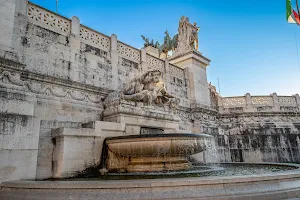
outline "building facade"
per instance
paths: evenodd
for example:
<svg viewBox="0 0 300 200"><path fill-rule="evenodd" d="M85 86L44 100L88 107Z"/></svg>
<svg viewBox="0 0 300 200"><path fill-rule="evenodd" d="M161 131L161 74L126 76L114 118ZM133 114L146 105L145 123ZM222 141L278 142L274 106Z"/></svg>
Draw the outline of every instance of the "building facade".
<svg viewBox="0 0 300 200"><path fill-rule="evenodd" d="M1 29L0 48L0 182L7 180L60 177L68 176L99 163L102 144L105 137L133 134L139 134L148 128L156 128L168 132L208 133L214 136L219 157L217 161L226 162L299 162L300 99L298 94L293 96L279 96L275 93L267 96L253 96L249 94L239 97L221 97L207 80L206 69L211 61L195 49L191 49L182 42L179 46L185 47L177 50L172 57L163 60L152 47L137 49L118 40L116 35L107 36L81 24L77 17L66 18L25 0L0 0ZM175 110L171 112L170 108L137 106L139 110L131 109L136 105L119 105L111 104L111 96L119 91L131 80L150 70L158 70L162 72L167 91L179 100ZM183 22L194 38L195 28L189 22ZM201 161L210 162L207 158Z"/></svg>

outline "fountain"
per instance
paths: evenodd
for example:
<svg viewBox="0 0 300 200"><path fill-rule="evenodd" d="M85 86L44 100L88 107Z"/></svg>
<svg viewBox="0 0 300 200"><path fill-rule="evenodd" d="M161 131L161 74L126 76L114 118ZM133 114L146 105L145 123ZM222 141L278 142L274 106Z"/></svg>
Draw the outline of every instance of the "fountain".
<svg viewBox="0 0 300 200"><path fill-rule="evenodd" d="M74 153L69 154L65 149L72 140L72 131L61 134L62 129L54 129L51 136L59 139L55 140L57 148L56 153L58 158L63 158L54 169L59 174L61 179L33 181L12 181L1 183L0 199L8 200L20 199L26 197L25 199L35 199L42 196L44 200L57 199L114 199L118 200L131 199L225 199L258 198L281 199L285 197L300 195L300 170L299 165L291 164L274 164L267 163L253 164L225 164L202 164L191 162L191 155L202 153L211 153L215 149L211 142L215 139L211 135L191 133L182 133L178 127L178 117L176 113L178 101L175 97L167 93L165 86L161 79L162 73L158 70L152 70L128 83L120 93L114 93L108 96L105 103L106 107L103 116L106 123L95 126L93 131L103 134L101 130L106 125L110 128L122 124L127 128L122 135L114 136L106 136L103 143L100 165L95 168L92 174L81 172L72 177L62 177L63 170L68 169L67 155L74 157ZM80 131L85 133L78 139L82 141L90 133L84 128L93 126L85 123ZM112 130L121 130L116 127ZM101 151L100 147L97 152Z"/></svg>
<svg viewBox="0 0 300 200"><path fill-rule="evenodd" d="M202 152L207 148L205 143L207 138L212 138L212 136L203 134L150 134L148 135L135 135L125 136L106 138L104 142L102 154L102 167L106 167L109 172L115 171L128 172L143 172L164 171L168 171L188 169L190 166L188 160L187 160L190 155Z"/></svg>
<svg viewBox="0 0 300 200"><path fill-rule="evenodd" d="M211 135L191 133L182 133L175 124L179 121L176 111L178 104L178 100L167 92L161 78L163 74L157 70L152 70L128 83L120 93L113 93L107 97L105 104L106 108L103 115L105 121L109 121L108 128L123 123L127 128L123 135L113 136L106 136L103 143L100 165L95 167L93 173L79 172L75 176L51 180L33 181L11 181L2 183L1 187L0 198L12 200L21 198L32 199L41 196L45 199L80 199L84 198L93 199L178 199L223 199L260 198L280 199L286 197L300 195L300 170L299 165L291 164L272 164L268 163L250 164L235 164L231 163L211 164L193 163L190 158L195 154L203 153L210 154L215 149L211 142L215 139ZM52 136L58 138L57 142L66 142L57 144L60 149L56 150L59 158L68 154L63 147L68 147L67 137L72 136L71 132L65 132L65 141L58 132L62 129L54 130ZM54 170L58 172L67 169L68 165L68 159L65 165L59 165ZM100 131L106 125L101 122L99 126L94 126L95 131ZM91 124L85 124L84 127L92 127ZM86 131L83 127L82 132ZM101 148L96 150L100 152ZM86 136L87 132L82 135ZM115 130L119 130L116 126Z"/></svg>
<svg viewBox="0 0 300 200"><path fill-rule="evenodd" d="M0 153L0 181L2 175L11 174L7 180L18 179L1 183L0 200L67 199L136 200L163 199L232 200L243 199L283 199L300 196L300 165L276 163L220 163L216 156L218 151L223 152L224 160L231 156L242 157L261 157L277 154L296 154L300 146L299 138L294 132L289 143L277 135L274 140L285 152L273 151L271 137L263 137L268 148L260 144L248 142L247 135L234 135L236 126L241 126L237 119L244 115L251 115L250 111L260 111L257 117L245 118L249 123L256 125L253 135L258 136L256 129L264 129L259 123L264 111L268 120L271 111L276 111L275 117L282 115L287 122L289 117L299 112L287 113L300 106L300 97L279 99L277 95L265 98L255 96L256 108L248 93L244 98L236 97L226 103L217 93L215 88L207 82L206 68L211 61L197 51L199 26L190 23L188 17L182 17L179 22L178 34L171 38L167 30L163 45L159 47L145 37L145 48L141 51L119 41L114 34L108 37L82 25L76 16L70 21L40 7L26 1L17 0L0 2L11 10L5 14L3 25L8 28L0 46L5 59L0 59L1 98L0 105L4 123L0 123L0 142L4 151ZM229 141L219 140L219 136L226 136L221 128L220 123L231 128ZM121 91L117 90L130 77L135 77L123 87ZM217 149L214 145L215 140L223 144ZM244 152L238 147L247 144ZM286 102L285 107L280 106L279 101ZM253 153L249 156L247 150L252 148ZM168 56L169 51L174 51L172 57ZM24 19L27 8L29 17ZM43 64L50 69L43 70ZM10 42L13 37L18 42ZM291 107L298 102L298 107ZM17 46L6 46L10 43ZM215 108L222 105L219 111ZM247 133L246 127L241 127ZM173 92L168 94L167 89ZM32 175L28 176L30 170Z"/></svg>

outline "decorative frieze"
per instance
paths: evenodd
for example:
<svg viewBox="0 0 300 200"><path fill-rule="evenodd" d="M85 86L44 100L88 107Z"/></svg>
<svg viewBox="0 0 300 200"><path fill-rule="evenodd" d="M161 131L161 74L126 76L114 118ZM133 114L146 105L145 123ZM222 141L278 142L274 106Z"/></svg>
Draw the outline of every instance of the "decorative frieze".
<svg viewBox="0 0 300 200"><path fill-rule="evenodd" d="M104 97L104 96L96 93L90 92L85 91L66 87L58 85L56 85L44 82L32 81L29 80L25 81L21 80L21 73L19 72L4 71L0 71L0 85L2 83L20 86L22 90L34 93L34 94L43 95L62 98L74 100L78 101L82 101L92 103L97 103L95 104L101 103Z"/></svg>
<svg viewBox="0 0 300 200"><path fill-rule="evenodd" d="M23 86L24 84L24 83L20 78L20 73L16 72L15 73L7 71L0 71L0 79L2 82L9 83L19 86ZM4 78L7 78L7 80L6 82Z"/></svg>

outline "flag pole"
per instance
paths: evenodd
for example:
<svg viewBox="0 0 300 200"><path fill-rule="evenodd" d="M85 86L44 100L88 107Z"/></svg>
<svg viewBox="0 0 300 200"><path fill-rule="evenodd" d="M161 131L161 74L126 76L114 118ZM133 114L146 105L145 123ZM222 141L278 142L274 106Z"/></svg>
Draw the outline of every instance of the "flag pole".
<svg viewBox="0 0 300 200"><path fill-rule="evenodd" d="M300 16L300 12L298 2L298 0L296 0L296 4L298 15L299 16Z"/></svg>

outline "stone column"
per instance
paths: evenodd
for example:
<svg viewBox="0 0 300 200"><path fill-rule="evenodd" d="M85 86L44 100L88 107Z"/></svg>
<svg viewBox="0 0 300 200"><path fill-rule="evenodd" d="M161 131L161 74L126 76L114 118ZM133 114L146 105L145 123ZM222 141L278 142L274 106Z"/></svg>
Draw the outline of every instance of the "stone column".
<svg viewBox="0 0 300 200"><path fill-rule="evenodd" d="M164 74L165 72L165 77L166 87L168 92L171 93L171 89L173 88L171 88L170 79L170 75L169 64L169 60L167 59L165 59L165 70Z"/></svg>
<svg viewBox="0 0 300 200"><path fill-rule="evenodd" d="M185 68L184 71L185 80L187 85L187 97L190 101L192 99L191 94L192 91L191 90L190 84L189 69L187 68Z"/></svg>
<svg viewBox="0 0 300 200"><path fill-rule="evenodd" d="M218 96L218 109L220 113L223 113L224 111L223 98L224 97Z"/></svg>
<svg viewBox="0 0 300 200"><path fill-rule="evenodd" d="M296 95L292 95L296 98L297 107L298 106L300 110L300 98L299 94L294 94Z"/></svg>
<svg viewBox="0 0 300 200"><path fill-rule="evenodd" d="M117 41L117 36L114 34L112 34L111 37L111 52L110 50L111 56L112 73L112 80L113 78L112 84L113 82L112 89L117 90L118 84L118 60L117 45L118 39Z"/></svg>
<svg viewBox="0 0 300 200"><path fill-rule="evenodd" d="M78 18L75 16L73 16L71 20L71 30L69 40L69 44L71 48L72 53L73 52L81 50L80 49L80 37L79 39L80 35L79 36L80 32L80 22L79 18Z"/></svg>
<svg viewBox="0 0 300 200"><path fill-rule="evenodd" d="M145 54L147 53L145 48L142 48L141 51L141 69L140 74L144 73L143 72L147 71L147 67L146 58L147 55Z"/></svg>
<svg viewBox="0 0 300 200"><path fill-rule="evenodd" d="M254 109L253 104L251 99L251 95L248 93L246 95L245 93L246 105L246 109L243 111L248 112L254 112Z"/></svg>
<svg viewBox="0 0 300 200"><path fill-rule="evenodd" d="M270 95L273 97L273 111L276 112L280 111L280 107L278 101L278 97L276 93L274 93Z"/></svg>
<svg viewBox="0 0 300 200"><path fill-rule="evenodd" d="M75 56L80 54L80 19L75 16L73 16L71 20L71 30L69 38L69 44L71 52L70 53L70 60L71 64L70 71L70 79L74 81L78 81L79 78L77 70L78 70L78 64L76 61L76 60Z"/></svg>
<svg viewBox="0 0 300 200"><path fill-rule="evenodd" d="M80 33L80 21L78 17L74 16L73 15L71 22L71 34L73 34L73 35L78 37Z"/></svg>

